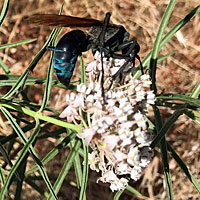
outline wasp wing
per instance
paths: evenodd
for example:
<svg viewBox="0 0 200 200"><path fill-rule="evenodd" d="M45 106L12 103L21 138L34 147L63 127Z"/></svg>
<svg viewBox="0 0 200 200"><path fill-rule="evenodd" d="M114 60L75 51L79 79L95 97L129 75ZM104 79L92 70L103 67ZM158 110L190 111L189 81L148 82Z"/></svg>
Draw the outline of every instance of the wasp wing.
<svg viewBox="0 0 200 200"><path fill-rule="evenodd" d="M36 24L49 26L66 27L86 27L102 25L103 22L95 19L83 18L71 16L64 15L50 14L39 14L35 15L29 16L27 20L31 22Z"/></svg>

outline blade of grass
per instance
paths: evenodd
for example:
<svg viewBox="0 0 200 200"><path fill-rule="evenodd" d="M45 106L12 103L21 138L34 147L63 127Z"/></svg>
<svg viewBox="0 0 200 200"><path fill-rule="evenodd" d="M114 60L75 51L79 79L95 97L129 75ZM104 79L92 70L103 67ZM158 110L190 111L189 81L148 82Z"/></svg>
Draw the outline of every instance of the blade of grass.
<svg viewBox="0 0 200 200"><path fill-rule="evenodd" d="M58 125L62 127L68 128L74 130L74 131L79 133L80 131L78 127L76 125L64 122L62 120L58 120L52 117L46 116L40 113L35 112L31 110L25 108L21 106L19 106L9 103L1 103L0 101L0 106L8 108L16 111L21 112L28 115L32 117L36 117L36 115L38 119L49 122L50 123Z"/></svg>
<svg viewBox="0 0 200 200"><path fill-rule="evenodd" d="M29 39L25 40L13 43L9 44L0 45L0 51L2 49L9 48L21 45L31 43L37 40L38 39Z"/></svg>
<svg viewBox="0 0 200 200"><path fill-rule="evenodd" d="M60 173L53 187L56 194L58 193L61 187L64 180L70 169L71 168L75 157L78 152L79 149L81 145L81 141L78 139L76 139L75 145L74 145L72 150L70 152L68 156ZM50 195L48 199L48 200L52 200L52 195ZM70 198L70 193L69 196Z"/></svg>
<svg viewBox="0 0 200 200"><path fill-rule="evenodd" d="M36 65L41 58L44 54L46 51L46 49L49 44L54 36L56 32L56 28L55 30L54 28L50 35L48 39L42 48L37 54L30 64L29 65L28 67L22 76L20 76L20 77L16 83L12 88L7 94L2 97L5 99L9 99L24 83L25 85L26 80L28 77L29 73L33 71Z"/></svg>
<svg viewBox="0 0 200 200"><path fill-rule="evenodd" d="M2 25L4 21L8 11L9 4L9 0L4 0L4 2L0 17L0 27Z"/></svg>
<svg viewBox="0 0 200 200"><path fill-rule="evenodd" d="M189 105L194 106L200 108L200 100L198 99L193 98L189 96L182 94L160 94L162 95L158 95L156 96L157 100L160 100L165 101L163 100L172 101L181 101Z"/></svg>
<svg viewBox="0 0 200 200"><path fill-rule="evenodd" d="M168 159L166 143L165 136L161 138L160 145L160 146L162 158L163 168L164 172L167 191L168 196L170 200L173 200L173 194L172 185L172 181L169 168ZM162 129L163 125L162 121L162 117L161 117L159 109L158 110L157 106L153 106L153 108L156 118L156 131L157 133ZM150 147L152 148L151 144Z"/></svg>
<svg viewBox="0 0 200 200"><path fill-rule="evenodd" d="M0 152L4 158L5 160L12 169L13 164L9 157L9 156L6 151L2 144L0 142ZM18 172L16 170L15 175L18 180L20 180L20 177Z"/></svg>
<svg viewBox="0 0 200 200"><path fill-rule="evenodd" d="M27 159L29 155L29 154L28 152L22 161L21 165L19 166L19 170L20 180L18 180L16 185L17 185L15 196L15 199L13 200L17 200L21 199L22 190L23 182L25 177L25 173L27 164Z"/></svg>
<svg viewBox="0 0 200 200"><path fill-rule="evenodd" d="M48 102L50 94L52 82L53 74L53 68L54 52L52 52L51 55L50 62L48 70L46 83L45 92L43 98L42 104L40 110L37 112L42 112L45 108ZM58 37L62 31L62 27L61 29L59 29L58 33L54 35L54 38L52 44L53 42L53 46L55 46L56 41ZM61 14L63 9L63 3L59 12L59 14ZM56 33L58 29L56 27Z"/></svg>
<svg viewBox="0 0 200 200"><path fill-rule="evenodd" d="M0 168L0 179L1 185L4 185L5 183L4 177L4 173L1 167Z"/></svg>
<svg viewBox="0 0 200 200"><path fill-rule="evenodd" d="M11 86L16 84L16 82L20 77L21 76L15 75L0 75L0 86ZM34 77L28 77L27 81L26 81L25 85L30 85L39 84L46 85L46 79L42 78ZM52 83L52 87L53 86L66 89L66 88L67 87L62 84L57 81L59 80L52 80L51 85ZM76 86L70 85L67 89L69 90L76 91Z"/></svg>
<svg viewBox="0 0 200 200"><path fill-rule="evenodd" d="M71 134L64 139L63 140L63 141L54 148L43 158L41 162L42 162L43 165L47 164L50 160L54 158L60 151L62 149L65 147L66 147L67 144L77 136L75 135L77 134L73 133ZM36 172L38 170L38 166L34 166L34 167L27 171L26 174L30 174Z"/></svg>
<svg viewBox="0 0 200 200"><path fill-rule="evenodd" d="M1 58L0 59L0 65L5 73L8 74L10 74L11 73L7 65L5 64Z"/></svg>
<svg viewBox="0 0 200 200"><path fill-rule="evenodd" d="M158 32L156 38L153 48L150 60L150 74L152 81L151 90L153 90L155 95L157 93L156 82L156 72L158 55L161 48L161 42L166 28L170 17L175 5L176 0L171 0L168 5L162 18L161 24L160 24ZM165 137L163 137L160 143L161 153L162 154L163 166L165 176L165 180L167 188L168 196L170 200L173 200L173 194L171 177L169 169L168 161L166 144ZM162 119L158 108L156 107L158 106L153 105L154 114L156 119L156 124L157 132L159 132L161 130L162 126Z"/></svg>
<svg viewBox="0 0 200 200"><path fill-rule="evenodd" d="M158 129L158 133L150 145L150 146L152 149L155 148L156 144L157 146L161 140L165 135L167 132L176 121L177 120L179 116L183 114L184 109L176 111L175 111L171 117L167 120L167 122Z"/></svg>
<svg viewBox="0 0 200 200"><path fill-rule="evenodd" d="M53 55L52 53L50 60L49 69L48 67L48 72L47 76L46 83L45 91L43 97L42 104L38 112L42 112L45 108L48 102L50 96L51 86L53 75Z"/></svg>
<svg viewBox="0 0 200 200"><path fill-rule="evenodd" d="M156 75L157 61L160 48L161 50L160 46L164 33L168 23L169 19L174 8L176 2L175 0L171 0L162 18L161 23L159 27L159 28L155 41L153 48L152 53L150 60L150 74L152 81L152 82L151 88L154 92L155 95L157 93L156 82Z"/></svg>
<svg viewBox="0 0 200 200"><path fill-rule="evenodd" d="M74 166L75 172L77 183L78 188L81 188L81 185L82 175L83 177L82 173L82 169L81 162L79 154L78 153L75 157L74 162Z"/></svg>
<svg viewBox="0 0 200 200"><path fill-rule="evenodd" d="M58 199L57 198L54 191L50 181L44 168L44 167L38 157L31 143L28 150L29 151L34 161L35 161L39 168L41 174L48 188L52 195L53 195L54 199ZM24 133L19 126L15 121L11 114L3 107L1 107L1 110L6 118L9 120L13 128L20 138L24 144L25 145L27 144L28 140L26 137ZM39 119L35 115L36 125L40 127ZM38 130L37 135L39 132L39 128L36 129Z"/></svg>
<svg viewBox="0 0 200 200"><path fill-rule="evenodd" d="M51 55L50 62L47 75L46 83L45 92L43 98L42 104L40 110L37 112L42 112L45 108L48 102L50 95L51 88L52 84L53 72L53 64L54 56L54 52L52 52ZM53 41L53 46L55 46L56 41L58 37L61 33L63 29L62 27L55 36L54 40Z"/></svg>
<svg viewBox="0 0 200 200"><path fill-rule="evenodd" d="M5 183L1 189L0 194L0 199L4 199L4 197L6 193L11 180L11 179L24 158L30 147L35 140L38 133L40 129L40 126L39 121L36 121L36 124L33 132L31 136L24 146L19 157L18 158L10 171L10 172L7 177L5 181ZM6 110L3 111L6 112Z"/></svg>
<svg viewBox="0 0 200 200"><path fill-rule="evenodd" d="M77 153L74 160L74 166L76 178L78 188L81 188L81 182L83 173L82 172L82 167L79 153ZM70 142L70 146L69 144L71 151L72 149L75 144L75 141L77 140L73 140Z"/></svg>
<svg viewBox="0 0 200 200"><path fill-rule="evenodd" d="M176 161L179 165L185 174L191 182L199 194L200 194L200 186L196 179L194 178L189 170L182 160L180 158L178 155L168 143L167 145L168 151L169 151L171 155Z"/></svg>
<svg viewBox="0 0 200 200"><path fill-rule="evenodd" d="M134 188L131 186L129 184L126 188L126 190L130 192L139 198L141 197L145 197L143 195Z"/></svg>
<svg viewBox="0 0 200 200"><path fill-rule="evenodd" d="M200 5L198 6L191 11L188 15L181 20L168 32L162 40L159 47L160 49L174 36L177 31L178 31L186 24L195 16L200 12ZM152 50L143 60L142 62L145 69L147 68L144 66L148 65L150 59L152 55ZM140 67L137 67L135 71L135 75L134 73L133 78L137 78L141 75L141 71Z"/></svg>
<svg viewBox="0 0 200 200"><path fill-rule="evenodd" d="M83 173L81 183L81 187L80 191L79 200L83 200L86 199L86 191L88 176L88 170L89 166L88 161L88 146L86 146L84 140L82 139L83 146L84 152L84 158Z"/></svg>
<svg viewBox="0 0 200 200"><path fill-rule="evenodd" d="M192 91L191 97L196 98L194 99L198 99L200 95L200 80ZM200 105L200 104L199 103L199 105Z"/></svg>
<svg viewBox="0 0 200 200"><path fill-rule="evenodd" d="M84 57L80 56L80 60L81 70L81 83L86 84L86 78L85 67L84 63L83 58Z"/></svg>
<svg viewBox="0 0 200 200"><path fill-rule="evenodd" d="M200 192L200 186L197 181L192 175L191 173L187 167L178 155L167 142L167 147L168 151L170 154L175 160L181 168L185 174L189 179L192 183L198 192L199 194ZM153 127L153 124L152 125Z"/></svg>
<svg viewBox="0 0 200 200"><path fill-rule="evenodd" d="M168 151L170 154L175 160L181 168L185 174L189 179L192 183L198 192L199 194L200 192L200 186L197 181L192 175L191 173L187 167L178 155L167 142L167 147ZM152 125L153 127L153 124Z"/></svg>

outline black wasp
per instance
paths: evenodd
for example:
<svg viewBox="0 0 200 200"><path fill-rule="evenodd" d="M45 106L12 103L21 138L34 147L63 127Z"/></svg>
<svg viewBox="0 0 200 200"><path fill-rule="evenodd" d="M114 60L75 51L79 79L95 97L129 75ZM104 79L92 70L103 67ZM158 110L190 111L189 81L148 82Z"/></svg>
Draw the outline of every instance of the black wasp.
<svg viewBox="0 0 200 200"><path fill-rule="evenodd" d="M103 22L95 19L91 19L75 17L71 16L50 14L40 14L29 17L31 21L40 25L54 26L75 27L90 27L87 36L83 31L79 30L74 30L67 33L61 38L55 47L47 47L47 50L51 50L54 51L54 70L56 74L57 78L63 85L68 86L74 70L77 59L83 52L88 51L92 47L93 54L98 50L101 54L101 60L102 58L102 53L107 58L111 57L121 59L127 59L123 66L112 76L111 84L110 86L111 88L112 83L121 72L125 69L130 61L135 67L135 57L139 60L141 67L141 71L144 75L142 64L138 55L140 47L136 40L129 41L129 34L122 25L109 24L111 14L107 13ZM105 97L103 85L103 75L104 71L102 61L102 94L105 103ZM35 62L34 66L37 64Z"/></svg>

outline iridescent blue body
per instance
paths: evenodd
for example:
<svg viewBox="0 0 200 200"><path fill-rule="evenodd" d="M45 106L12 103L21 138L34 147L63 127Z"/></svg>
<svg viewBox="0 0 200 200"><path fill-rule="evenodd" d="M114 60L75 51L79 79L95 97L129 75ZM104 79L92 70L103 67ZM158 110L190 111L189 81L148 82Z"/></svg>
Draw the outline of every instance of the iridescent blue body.
<svg viewBox="0 0 200 200"><path fill-rule="evenodd" d="M57 78L63 85L68 86L73 73L78 56L80 56L82 52L89 50L90 46L90 45L86 36L84 32L80 30L74 30L70 32L69 32L62 37L54 49L54 70Z"/></svg>

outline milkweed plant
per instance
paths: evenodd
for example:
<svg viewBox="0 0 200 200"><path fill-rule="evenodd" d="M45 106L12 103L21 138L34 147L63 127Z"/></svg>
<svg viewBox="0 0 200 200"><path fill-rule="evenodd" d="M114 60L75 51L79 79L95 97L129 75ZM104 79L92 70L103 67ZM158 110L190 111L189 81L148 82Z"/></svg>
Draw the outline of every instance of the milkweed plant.
<svg viewBox="0 0 200 200"><path fill-rule="evenodd" d="M151 81L149 75L143 75L138 79L133 79L131 72L127 73L125 77L121 80L115 80L111 88L109 90L110 79L127 60L123 59L103 58L104 74L105 103L102 94L101 80L102 76L101 66L102 68L100 52L96 52L95 56L95 60L88 64L86 71L89 80L88 84L78 84L77 89L78 93L72 92L66 95L66 100L67 106L60 116L62 118L67 118L67 121L78 125L78 121L82 122L83 126L80 133L77 136L85 139L85 144L91 146L92 151L89 154L89 161L90 169L100 172L101 176L98 181L106 182L110 183L110 187L112 191L125 189L128 183L128 179L123 177L118 177L121 175L125 175L136 181L139 179L143 171L152 159L153 153L152 149L149 146L152 140L152 135L149 131L146 119L146 114L148 114L148 108L155 103L155 95L152 90L150 90ZM87 113L87 121L85 120L84 113ZM128 68L131 68L132 63L129 63Z"/></svg>
<svg viewBox="0 0 200 200"><path fill-rule="evenodd" d="M51 86L65 87L52 80L53 66L53 56L51 56L47 79L27 77L50 45L54 46L61 30L54 29L45 44L32 61L22 76L18 77L13 75L6 64L0 58L0 65L5 73L0 75L0 86L4 87L13 86L6 94L0 94L0 108L1 112L0 121L0 126L4 127L5 118L14 131L10 134L2 134L0 138L0 152L3 158L0 170L0 199L4 199L9 195L13 182L17 185L14 199L20 199L23 194L22 188L24 181L45 199L58 199L57 195L69 171L73 164L76 174L76 186L80 189L79 200L86 199L86 188L88 176L88 168L98 173L97 182L107 183L115 194L115 200L119 198L125 189L131 192L139 198L146 199L143 195L130 186L129 182L139 180L145 169L151 161L154 155L154 148L157 146L162 156L163 172L165 176L165 186L168 195L168 199L173 200L172 177L171 179L168 157L169 153L199 194L200 187L198 182L172 147L166 140L165 136L169 129L178 119L180 115L184 114L199 125L200 121L199 113L200 107L200 81L195 87L190 94L173 94L157 93L156 76L157 62L165 59L172 54L159 57L159 51L175 34L179 30L200 12L200 5L195 8L166 33L167 24L175 5L175 0L170 0L162 19L152 50L142 61L146 73L141 75L139 68L133 68L133 63L129 63L124 71L113 81L112 77L126 61L125 59L103 58L104 73L102 71L101 54L97 51L94 56L94 60L87 65L85 70L82 70L82 83L67 89L73 89L66 96L66 101L61 103L65 106L61 112L47 106L51 91ZM67 158L53 186L46 171L47 164L66 146L70 147ZM46 84L42 105L38 105L30 101L22 91L22 99L17 98L16 93L22 85ZM38 140L49 138L54 137L59 142L42 160L37 154L34 147ZM169 107L176 111L171 116L164 124L158 106ZM60 128L50 133L39 135L40 129L43 123L53 124ZM49 193L45 192L45 187L39 187L31 174L40 171L41 178L46 185ZM0 17L0 26L4 23L8 9L9 0L5 0L2 9ZM27 40L0 46L1 49L13 47L35 41L36 40ZM35 164L31 169L26 166L27 160L31 156ZM154 123L147 118L151 107L151 112L154 116ZM16 147L19 153L15 154L15 160L11 159ZM44 111L52 114L48 116ZM2 166L10 166L8 169ZM27 134L28 130L32 134ZM29 116L25 119L24 115Z"/></svg>

